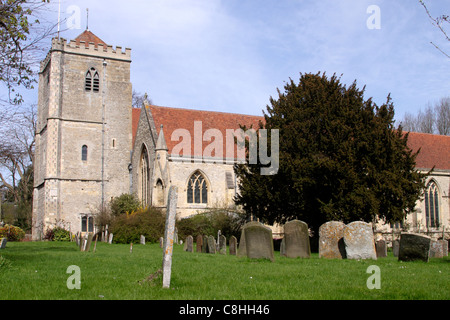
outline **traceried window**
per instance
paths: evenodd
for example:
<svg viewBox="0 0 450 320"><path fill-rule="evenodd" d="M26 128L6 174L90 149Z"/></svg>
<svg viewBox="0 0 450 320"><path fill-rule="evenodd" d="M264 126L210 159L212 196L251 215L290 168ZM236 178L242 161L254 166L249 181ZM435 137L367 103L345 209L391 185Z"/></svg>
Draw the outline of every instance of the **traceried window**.
<svg viewBox="0 0 450 320"><path fill-rule="evenodd" d="M194 204L206 204L208 199L208 190L206 181L202 174L197 170L190 178L188 183L187 192L187 202Z"/></svg>
<svg viewBox="0 0 450 320"><path fill-rule="evenodd" d="M428 227L435 227L435 228L439 227L440 222L439 217L439 191L435 182L431 181L428 185L426 189L425 196L425 205L426 219L426 223Z"/></svg>
<svg viewBox="0 0 450 320"><path fill-rule="evenodd" d="M147 150L145 146L143 146L142 149L139 166L138 181L139 184L138 195L142 205L145 207L149 204L149 162L148 157Z"/></svg>
<svg viewBox="0 0 450 320"><path fill-rule="evenodd" d="M93 217L89 216L82 216L81 219L81 231L84 232L94 232L94 221Z"/></svg>
<svg viewBox="0 0 450 320"><path fill-rule="evenodd" d="M85 79L85 91L90 91L99 92L99 75L95 68L91 68L86 72Z"/></svg>
<svg viewBox="0 0 450 320"><path fill-rule="evenodd" d="M81 157L82 161L87 161L88 155L88 147L85 145L83 145L82 148Z"/></svg>

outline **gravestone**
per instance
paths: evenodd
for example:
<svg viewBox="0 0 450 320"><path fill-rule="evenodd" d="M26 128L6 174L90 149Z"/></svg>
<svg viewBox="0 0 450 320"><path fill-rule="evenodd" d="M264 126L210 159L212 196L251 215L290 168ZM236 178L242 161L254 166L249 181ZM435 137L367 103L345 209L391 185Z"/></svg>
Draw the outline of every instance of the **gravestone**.
<svg viewBox="0 0 450 320"><path fill-rule="evenodd" d="M166 213L165 232L164 237L163 260L162 266L163 278L163 288L169 288L170 286L171 275L172 257L174 240L175 232L175 224L177 201L178 197L177 192L177 187L171 186L169 190L168 197L167 209Z"/></svg>
<svg viewBox="0 0 450 320"><path fill-rule="evenodd" d="M203 236L203 240L202 253L209 253L208 248L208 236L204 235L206 236Z"/></svg>
<svg viewBox="0 0 450 320"><path fill-rule="evenodd" d="M237 238L235 236L231 236L229 240L229 254L232 255L236 255L237 251Z"/></svg>
<svg viewBox="0 0 450 320"><path fill-rule="evenodd" d="M321 225L319 229L319 257L329 259L341 259L346 258L345 245L343 240L345 224L342 222L334 221L330 221Z"/></svg>
<svg viewBox="0 0 450 320"><path fill-rule="evenodd" d="M164 240L163 236L162 238L161 236L159 239L159 244L160 248L163 248Z"/></svg>
<svg viewBox="0 0 450 320"><path fill-rule="evenodd" d="M193 252L193 238L190 234L188 237L187 235L186 242L186 251L189 252Z"/></svg>
<svg viewBox="0 0 450 320"><path fill-rule="evenodd" d="M386 257L387 257L387 248L385 240L378 240L375 244L376 250L376 254L377 258Z"/></svg>
<svg viewBox="0 0 450 320"><path fill-rule="evenodd" d="M243 228L245 237L246 253L248 258L255 259L268 259L274 262L274 254L272 233L271 229L259 223L257 224L247 223Z"/></svg>
<svg viewBox="0 0 450 320"><path fill-rule="evenodd" d="M286 250L285 239L284 236L280 244L280 256L286 256Z"/></svg>
<svg viewBox="0 0 450 320"><path fill-rule="evenodd" d="M446 240L439 240L438 239L439 243L440 241L443 247L443 255L444 257L448 256L448 241Z"/></svg>
<svg viewBox="0 0 450 320"><path fill-rule="evenodd" d="M140 235L140 244L146 245L145 244L145 236L144 235Z"/></svg>
<svg viewBox="0 0 450 320"><path fill-rule="evenodd" d="M260 222L256 221L253 221L246 223L242 228L239 242L239 246L237 251L237 255L238 257L242 257L247 256L246 246L245 237L245 228L248 227L255 225L258 226L262 225Z"/></svg>
<svg viewBox="0 0 450 320"><path fill-rule="evenodd" d="M376 260L377 258L374 241L374 238L372 224L360 221L356 221L347 225L344 229L344 240L347 259L372 259Z"/></svg>
<svg viewBox="0 0 450 320"><path fill-rule="evenodd" d="M423 235L411 233L401 233L400 244L398 260L403 261L409 261L420 260L428 262L431 242L431 238Z"/></svg>
<svg viewBox="0 0 450 320"><path fill-rule="evenodd" d="M93 237L93 233L89 233L87 239L87 241L85 251L89 252L90 251L90 247L92 242Z"/></svg>
<svg viewBox="0 0 450 320"><path fill-rule="evenodd" d="M0 247L0 249L4 249L6 248L7 238L1 238Z"/></svg>
<svg viewBox="0 0 450 320"><path fill-rule="evenodd" d="M430 246L429 257L432 258L443 258L444 255L442 242L441 242L438 240L431 240Z"/></svg>
<svg viewBox="0 0 450 320"><path fill-rule="evenodd" d="M392 244L393 249L393 253L394 257L398 257L399 253L399 240L394 240Z"/></svg>
<svg viewBox="0 0 450 320"><path fill-rule="evenodd" d="M208 235L208 239L207 243L208 247L207 253L215 254L216 252L216 242L214 237L210 235L209 237Z"/></svg>
<svg viewBox="0 0 450 320"><path fill-rule="evenodd" d="M112 244L113 238L113 233L110 233L109 236L108 243L111 244Z"/></svg>
<svg viewBox="0 0 450 320"><path fill-rule="evenodd" d="M310 258L311 254L308 226L305 222L297 220L293 220L286 223L284 227L284 239L283 237L284 245L284 255L289 258L295 258L299 257L304 258Z"/></svg>
<svg viewBox="0 0 450 320"><path fill-rule="evenodd" d="M225 255L226 255L226 248L227 250L226 243L226 237L224 235L220 235L219 240L219 253Z"/></svg>
<svg viewBox="0 0 450 320"><path fill-rule="evenodd" d="M203 237L202 235L198 235L196 239L196 251L197 253L201 253L202 251L203 241Z"/></svg>

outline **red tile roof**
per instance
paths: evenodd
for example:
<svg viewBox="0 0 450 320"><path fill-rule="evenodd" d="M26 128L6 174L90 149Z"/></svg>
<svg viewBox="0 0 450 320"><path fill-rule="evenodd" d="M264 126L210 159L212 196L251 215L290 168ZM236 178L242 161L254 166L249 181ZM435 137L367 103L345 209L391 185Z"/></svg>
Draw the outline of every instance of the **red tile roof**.
<svg viewBox="0 0 450 320"><path fill-rule="evenodd" d="M408 139L408 145L414 152L420 149L420 152L416 159L416 168L430 169L435 165L435 169L444 170L450 170L450 136L438 135L422 133L410 132Z"/></svg>
<svg viewBox="0 0 450 320"><path fill-rule="evenodd" d="M253 125L253 128L258 128L259 121L264 121L264 117L230 113L197 110L154 106L149 106L158 134L162 123L169 152L170 155L174 146L182 141L171 141L172 134L175 129L186 129L190 132L191 138L191 152L194 152L194 121L202 121L202 135L208 129L218 129L221 131L225 145L226 139L226 129L238 129L240 125ZM450 170L450 136L446 136L411 132L409 132L408 145L415 153L420 148L421 150L416 159L416 167L423 169L431 169L434 165L435 169L444 170ZM133 144L137 129L141 109L133 109L132 119ZM202 150L212 142L207 141L203 141ZM224 147L223 155L225 158L226 154Z"/></svg>
<svg viewBox="0 0 450 320"><path fill-rule="evenodd" d="M97 36L87 29L78 36L75 39L77 45L80 45L80 42L83 41L85 42L85 46L88 47L90 42L94 43L96 48L98 47L98 44L106 45L106 43Z"/></svg>

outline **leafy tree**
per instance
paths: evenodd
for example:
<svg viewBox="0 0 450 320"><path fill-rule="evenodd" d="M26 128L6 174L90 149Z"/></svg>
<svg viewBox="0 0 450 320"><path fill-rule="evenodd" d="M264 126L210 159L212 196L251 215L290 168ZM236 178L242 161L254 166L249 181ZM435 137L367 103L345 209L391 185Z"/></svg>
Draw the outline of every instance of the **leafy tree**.
<svg viewBox="0 0 450 320"><path fill-rule="evenodd" d="M243 206L245 211L267 223L283 223L292 219L302 220L315 230L325 221L340 220L346 223L358 220L372 222L379 218L389 222L402 220L414 208L423 187L425 175L415 169L415 155L407 146L408 135L394 128L394 108L389 95L385 104L379 106L363 97L365 89L358 89L355 82L347 88L335 74L329 80L325 74L301 74L299 85L291 79L285 86L285 92L278 91L278 100L271 98L265 116L264 129L279 129L279 169L276 175L260 175L261 164L235 165L235 171L238 177L240 193L235 198L236 203Z"/></svg>

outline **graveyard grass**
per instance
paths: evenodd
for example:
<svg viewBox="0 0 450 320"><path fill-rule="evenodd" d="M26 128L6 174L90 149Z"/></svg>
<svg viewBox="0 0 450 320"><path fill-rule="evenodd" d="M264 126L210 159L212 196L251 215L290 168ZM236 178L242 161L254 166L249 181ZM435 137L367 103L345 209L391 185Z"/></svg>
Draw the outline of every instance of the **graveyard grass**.
<svg viewBox="0 0 450 320"><path fill-rule="evenodd" d="M429 262L400 262L389 253L389 257L376 260L332 260L320 259L316 253L309 259L279 257L279 252L275 251L275 261L255 260L227 255L184 252L181 244L174 247L171 284L170 289L162 289L162 276L155 276L153 280L142 281L160 269L162 264L162 252L158 244L134 245L130 254L129 245L98 243L96 253L90 252L80 252L74 242L8 242L6 249L0 250L0 291L2 300L15 299L62 299L66 300L163 299L209 300L213 299L236 300L271 300L374 299L437 299L450 300L450 257L441 259L431 258ZM370 265L377 265L380 269L381 289L368 289L366 283L371 274L365 273ZM71 274L66 272L70 265L80 266L81 289L68 289L66 283Z"/></svg>

